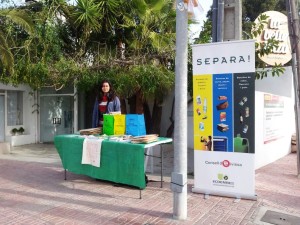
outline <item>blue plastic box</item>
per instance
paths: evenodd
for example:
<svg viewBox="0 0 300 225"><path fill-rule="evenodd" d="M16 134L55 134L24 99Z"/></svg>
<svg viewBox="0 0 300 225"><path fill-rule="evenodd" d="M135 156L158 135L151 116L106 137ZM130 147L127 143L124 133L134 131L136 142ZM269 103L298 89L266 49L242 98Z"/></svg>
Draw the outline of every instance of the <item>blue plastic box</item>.
<svg viewBox="0 0 300 225"><path fill-rule="evenodd" d="M127 135L137 136L146 135L146 131L145 124L144 115L142 114L126 114L126 135Z"/></svg>

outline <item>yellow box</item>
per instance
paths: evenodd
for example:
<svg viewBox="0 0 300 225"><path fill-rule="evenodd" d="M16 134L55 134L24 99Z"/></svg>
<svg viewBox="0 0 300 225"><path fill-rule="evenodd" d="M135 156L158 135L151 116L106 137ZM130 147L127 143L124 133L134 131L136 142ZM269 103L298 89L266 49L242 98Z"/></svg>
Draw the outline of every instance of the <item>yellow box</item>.
<svg viewBox="0 0 300 225"><path fill-rule="evenodd" d="M114 115L114 134L117 135L123 135L125 134L126 126L126 116L121 114L119 115Z"/></svg>

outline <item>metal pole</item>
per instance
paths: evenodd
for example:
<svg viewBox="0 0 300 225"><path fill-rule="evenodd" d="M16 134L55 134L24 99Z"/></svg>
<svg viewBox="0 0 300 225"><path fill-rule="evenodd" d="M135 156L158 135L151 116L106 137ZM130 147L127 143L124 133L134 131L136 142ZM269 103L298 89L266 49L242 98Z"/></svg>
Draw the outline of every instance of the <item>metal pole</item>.
<svg viewBox="0 0 300 225"><path fill-rule="evenodd" d="M288 13L288 23L289 27L290 39L292 50L293 57L292 60L293 73L294 81L295 101L296 123L296 130L297 152L297 170L298 178L300 178L300 153L299 148L300 134L299 130L300 126L300 121L298 117L299 115L300 110L299 97L299 83L300 75L299 64L300 54L299 35L299 31L300 27L299 23L298 8L296 5L295 0L286 0L286 9Z"/></svg>
<svg viewBox="0 0 300 225"><path fill-rule="evenodd" d="M224 33L223 29L224 25L224 0L218 0L218 10L217 27L217 42L222 42L223 40L224 34L222 33Z"/></svg>
<svg viewBox="0 0 300 225"><path fill-rule="evenodd" d="M73 108L74 116L73 121L74 119L73 124L73 128L72 133L74 133L78 131L78 105L79 99L78 99L79 97L77 88L74 84L74 104Z"/></svg>
<svg viewBox="0 0 300 225"><path fill-rule="evenodd" d="M175 113L174 136L174 172L172 172L171 183L171 188L173 192L173 219L184 220L187 218L187 75L188 35L188 19L187 8L182 0L176 0L176 48L175 71Z"/></svg>
<svg viewBox="0 0 300 225"><path fill-rule="evenodd" d="M217 42L217 25L218 21L217 23L218 17L218 0L213 0L213 4L212 19L212 40L213 42Z"/></svg>

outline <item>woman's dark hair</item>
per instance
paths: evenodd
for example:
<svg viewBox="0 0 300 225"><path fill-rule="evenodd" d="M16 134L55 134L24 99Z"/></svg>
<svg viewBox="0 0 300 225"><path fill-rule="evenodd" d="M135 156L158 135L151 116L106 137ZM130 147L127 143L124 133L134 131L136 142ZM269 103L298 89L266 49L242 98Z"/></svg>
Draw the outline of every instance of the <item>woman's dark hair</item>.
<svg viewBox="0 0 300 225"><path fill-rule="evenodd" d="M110 88L109 92L108 93L108 97L109 101L114 100L116 96L115 92L111 83L109 80L106 79L102 81L100 85L100 90L101 90L99 94L99 99L102 99L103 96L102 87L104 83L108 83Z"/></svg>

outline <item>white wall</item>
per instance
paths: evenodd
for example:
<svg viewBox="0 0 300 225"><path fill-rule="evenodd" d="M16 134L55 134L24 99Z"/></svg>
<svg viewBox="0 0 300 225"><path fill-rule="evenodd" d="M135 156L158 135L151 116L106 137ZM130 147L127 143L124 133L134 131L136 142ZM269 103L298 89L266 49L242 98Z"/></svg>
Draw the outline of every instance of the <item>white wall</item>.
<svg viewBox="0 0 300 225"><path fill-rule="evenodd" d="M283 137L269 143L264 144L264 128L265 130L264 123L264 96L265 92L260 92L256 91L255 94L256 101L255 102L255 137L255 169L259 168L275 161L290 153L291 151L291 138L292 134L295 130L295 117L293 107L294 103L292 98L283 97L284 101L284 110L283 117L281 117L282 121L277 122L282 124L281 128L285 135Z"/></svg>
<svg viewBox="0 0 300 225"><path fill-rule="evenodd" d="M161 126L161 136L166 136L167 131L171 123L170 119L172 110L172 106L174 95L174 90L170 91L169 95L168 95L164 97L164 101L162 104L162 109ZM174 118L174 113L173 115L173 120ZM175 114L175 110L174 108L174 112Z"/></svg>
<svg viewBox="0 0 300 225"><path fill-rule="evenodd" d="M255 137L255 170L263 166L273 162L283 157L291 152L291 137L295 130L294 94L293 81L293 76L291 67L286 67L285 73L278 77L272 77L269 73L268 77L261 80L256 80L255 85L256 92L255 93ZM264 122L264 93L269 93L275 95L281 96L284 100L284 115L279 122L282 122L282 128L284 132L285 136L275 141L265 144L263 140Z"/></svg>
<svg viewBox="0 0 300 225"><path fill-rule="evenodd" d="M37 142L37 131L36 133L37 127L38 115L37 111L36 111L32 113L32 111L37 107L33 107L35 100L32 89L28 86L22 85L15 87L9 85L5 85L0 83L0 90L5 90L5 91L9 90L22 91L23 93L23 125L13 126L7 126L7 120L5 123L5 142L11 142L12 146L28 144ZM22 126L25 130L25 135L20 135L20 137L16 136L12 138L11 130L14 128L19 128Z"/></svg>
<svg viewBox="0 0 300 225"><path fill-rule="evenodd" d="M265 92L275 94L280 96L284 96L288 97L293 98L294 94L293 83L293 77L292 68L290 67L285 67L285 71L283 75L273 77L269 72L268 77L261 79L255 81L255 91Z"/></svg>

